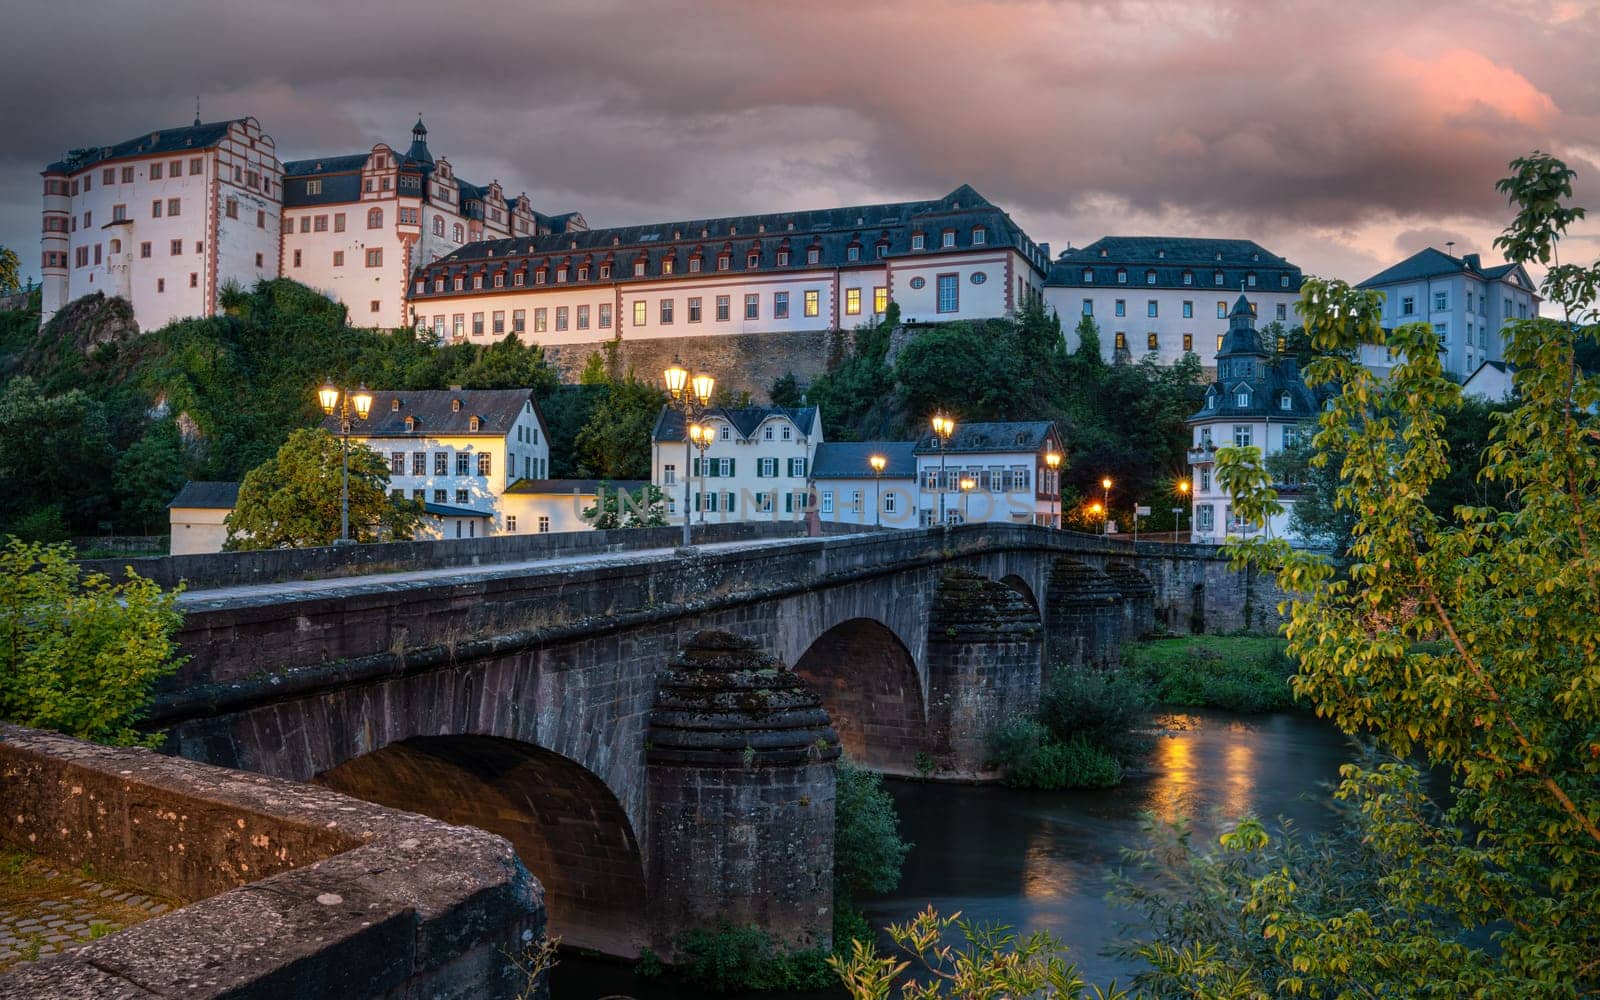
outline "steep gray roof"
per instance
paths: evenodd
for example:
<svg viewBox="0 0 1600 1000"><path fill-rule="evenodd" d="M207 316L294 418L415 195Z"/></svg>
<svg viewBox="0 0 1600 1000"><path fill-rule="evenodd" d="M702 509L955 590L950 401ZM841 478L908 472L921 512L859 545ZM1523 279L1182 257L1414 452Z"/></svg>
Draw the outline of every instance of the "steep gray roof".
<svg viewBox="0 0 1600 1000"><path fill-rule="evenodd" d="M1230 328L1217 355L1217 380L1208 387L1204 407L1188 418L1191 423L1240 418L1280 421L1299 421L1315 418L1319 411L1319 397L1306 385L1293 357L1277 357L1275 351L1262 342L1246 297L1241 294L1230 315ZM1248 391L1247 402L1241 406L1237 397L1242 389Z"/></svg>
<svg viewBox="0 0 1600 1000"><path fill-rule="evenodd" d="M199 123L146 133L113 145L70 150L64 158L47 166L46 172L73 173L102 162L126 157L197 151L214 146L224 138L232 125L246 119L235 119L208 123Z"/></svg>
<svg viewBox="0 0 1600 1000"><path fill-rule="evenodd" d="M743 439L749 439L765 420L773 416L784 416L796 425L801 435L809 437L818 429L818 411L816 407L791 408L774 406L750 406L746 407L713 407L704 411L703 417L723 419L730 422ZM680 409L669 405L662 408L652 432L652 441L685 441L683 413Z"/></svg>
<svg viewBox="0 0 1600 1000"><path fill-rule="evenodd" d="M965 184L940 199L924 201L680 221L483 241L464 246L442 259L418 268L414 280L427 280L417 298L458 294L447 279L444 292L433 292L433 278L475 275L502 269L527 273L568 263L592 265L588 282L601 283L598 264L612 263L612 275L603 282L661 279L663 259L672 258L675 278L690 274L689 261L698 254L703 272L715 272L717 258L726 252L731 258L730 273L873 265L881 243L887 257L938 257L943 229L955 230L955 251L971 253L974 228L984 230L984 249L1017 248L1042 271L1049 265L1041 251L1003 211ZM912 237L921 232L926 238L924 250L911 250ZM819 250L819 264L807 264L810 249ZM787 249L790 262L779 266L776 255ZM634 263L643 260L645 273L635 278ZM754 269L746 262L751 251L759 256ZM850 247L858 249L858 260L849 261ZM501 292L517 291L509 279Z"/></svg>
<svg viewBox="0 0 1600 1000"><path fill-rule="evenodd" d="M1478 254L1467 254L1458 258L1432 247L1428 247L1360 282L1358 288L1374 288L1437 277L1465 274L1488 280L1505 280L1533 292L1533 284L1519 264L1505 263L1484 267Z"/></svg>
<svg viewBox="0 0 1600 1000"><path fill-rule="evenodd" d="M876 442L825 442L818 445L813 458L811 474L813 479L860 479L874 477L869 460L873 454L882 454L887 461L882 477L888 479L914 479L916 475L915 441L880 441Z"/></svg>
<svg viewBox="0 0 1600 1000"><path fill-rule="evenodd" d="M1061 287L1177 288L1238 290L1252 272L1257 277L1256 290L1287 292L1298 291L1303 277L1300 268L1251 240L1155 236L1145 237L1114 236L1101 238L1085 247L1062 252L1052 266L1046 284ZM1126 283L1117 281L1119 270L1126 274ZM1156 281L1149 284L1147 274L1154 270ZM1214 278L1219 271L1224 276L1221 285ZM1084 281L1085 271L1092 273L1092 280ZM1184 283L1186 273L1191 282Z"/></svg>
<svg viewBox="0 0 1600 1000"><path fill-rule="evenodd" d="M167 506L171 508L231 509L236 508L240 486L239 482L188 481Z"/></svg>
<svg viewBox="0 0 1600 1000"><path fill-rule="evenodd" d="M424 502L423 506L425 513L437 516L488 518L493 516L491 512L479 510L473 508L428 502Z"/></svg>
<svg viewBox="0 0 1600 1000"><path fill-rule="evenodd" d="M954 432L943 450L947 453L985 453L1037 451L1052 441L1060 448L1060 438L1052 421L964 423L957 420ZM916 442L914 451L916 455L938 454L940 449L930 429Z"/></svg>
<svg viewBox="0 0 1600 1000"><path fill-rule="evenodd" d="M505 437L525 405L532 403L538 413L532 389L456 390L374 391L372 407L367 421L352 420L352 435L378 437L480 436ZM323 428L336 435L340 432L338 414L324 418ZM469 430L473 415L480 419L479 431ZM406 430L407 416L415 418L415 430Z"/></svg>

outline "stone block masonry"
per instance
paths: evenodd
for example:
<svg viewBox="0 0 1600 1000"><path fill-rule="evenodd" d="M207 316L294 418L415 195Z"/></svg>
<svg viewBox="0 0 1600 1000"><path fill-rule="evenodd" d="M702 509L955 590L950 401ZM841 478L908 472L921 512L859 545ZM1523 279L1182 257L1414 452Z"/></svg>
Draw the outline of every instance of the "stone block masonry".
<svg viewBox="0 0 1600 1000"><path fill-rule="evenodd" d="M756 402L767 402L772 382L792 371L803 386L828 370L831 355L837 353L839 341L848 344L851 336L827 330L618 339L618 362L625 371L631 368L639 379L655 384L676 357L693 369L707 371L717 378L719 385L736 393L747 390ZM561 373L564 380L575 383L590 355L601 351L601 343L553 344L545 346L546 355Z"/></svg>
<svg viewBox="0 0 1600 1000"><path fill-rule="evenodd" d="M5 789L0 844L166 891L187 904L162 916L0 975L0 998L232 998L424 996L441 999L515 996L520 987L507 956L544 933L542 890L501 837L357 801L328 790L203 765L138 749L107 748L15 726L0 726L0 781Z"/></svg>

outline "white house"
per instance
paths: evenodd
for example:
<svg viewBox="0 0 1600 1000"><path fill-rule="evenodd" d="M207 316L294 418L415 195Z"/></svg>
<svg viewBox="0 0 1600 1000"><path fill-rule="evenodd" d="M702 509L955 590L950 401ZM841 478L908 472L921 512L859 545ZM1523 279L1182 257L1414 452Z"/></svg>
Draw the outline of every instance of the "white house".
<svg viewBox="0 0 1600 1000"><path fill-rule="evenodd" d="M1515 395L1516 391L1511 367L1505 361L1483 361L1464 381L1462 385L1463 396L1479 398L1493 404L1501 403L1511 399Z"/></svg>
<svg viewBox="0 0 1600 1000"><path fill-rule="evenodd" d="M1169 365L1192 353L1204 358L1222 347L1220 334L1207 344L1219 321L1228 318L1231 299L1242 291L1261 323L1279 321L1291 327L1299 323L1292 309L1303 279L1300 268L1250 240L1230 239L1119 236L1102 238L1082 248L1063 251L1052 266L1044 291L1046 305L1058 313L1071 350L1077 349L1076 328L1082 316L1093 317L1100 332L1102 355L1107 362L1129 362L1150 356Z"/></svg>
<svg viewBox="0 0 1600 1000"><path fill-rule="evenodd" d="M475 242L415 271L411 291L413 322L443 341L489 342L511 334L538 344L598 344L607 340L846 329L881 317L894 301L906 323L1000 317L1041 294L1049 248L1034 244L1007 214L965 184L938 200L683 221Z"/></svg>
<svg viewBox="0 0 1600 1000"><path fill-rule="evenodd" d="M445 520L446 537L454 537L458 526L462 537L509 531L502 496L519 479L544 479L548 473L549 447L544 421L531 389L451 390L375 391L369 418L363 422L352 415L352 440L364 444L389 460L391 494L408 497L439 509L430 512ZM323 427L336 436L339 432L338 414L326 418Z"/></svg>
<svg viewBox="0 0 1600 1000"><path fill-rule="evenodd" d="M958 423L948 441L941 443L929 430L915 445L918 492L919 525L979 522L1050 524L1054 503L1059 503L1059 471L1049 469L1045 455L1063 453L1060 435L1051 421Z"/></svg>
<svg viewBox="0 0 1600 1000"><path fill-rule="evenodd" d="M1188 458L1192 476L1191 542L1219 543L1232 535L1251 535L1266 529L1272 536L1285 537L1295 495L1289 484L1279 484L1279 498L1286 510L1266 525L1252 524L1234 517L1230 496L1215 479L1216 450L1227 446L1259 448L1264 459L1295 444L1301 434L1310 433L1319 412L1318 399L1305 384L1292 358L1277 359L1275 350L1261 342L1247 298L1241 294L1232 311L1229 329L1216 356L1217 378L1206 390L1203 408L1187 420L1192 435Z"/></svg>
<svg viewBox="0 0 1600 1000"><path fill-rule="evenodd" d="M184 555L221 552L227 537L226 517L236 508L240 485L236 482L191 482L186 483L169 504L170 539L169 554Z"/></svg>
<svg viewBox="0 0 1600 1000"><path fill-rule="evenodd" d="M897 528L919 527L916 443L909 441L877 441L873 442L822 442L815 450L811 472L811 484L819 516L823 521ZM883 458L883 470L874 473L872 461L875 456Z"/></svg>
<svg viewBox="0 0 1600 1000"><path fill-rule="evenodd" d="M696 522L718 523L755 520L802 520L812 507L808 485L813 456L824 437L817 407L790 408L771 406L715 407L703 412L697 423L710 429L710 444L702 451L690 445L685 454L685 425L682 410L669 406L663 408L652 433L652 481L665 493L668 523L681 524L685 508Z"/></svg>
<svg viewBox="0 0 1600 1000"><path fill-rule="evenodd" d="M1359 283L1359 288L1383 292L1382 326L1389 329L1411 322L1430 322L1439 338L1441 361L1446 372L1464 378L1474 373L1484 361L1504 361L1504 328L1507 323L1538 316L1541 299L1530 276L1520 264L1483 265L1479 254L1457 256L1429 247ZM1383 347L1363 346L1361 360L1374 371L1385 372L1394 360Z"/></svg>
<svg viewBox="0 0 1600 1000"><path fill-rule="evenodd" d="M595 507L602 490L614 496L620 491L636 496L649 484L639 480L551 479L520 479L509 487L501 499L506 533L544 533L592 530L595 526L583 513Z"/></svg>
<svg viewBox="0 0 1600 1000"><path fill-rule="evenodd" d="M278 274L283 170L272 141L254 118L247 118L154 130L115 144L75 149L43 170L41 323L46 322L69 301L96 292L127 299L141 328L149 330L179 318L217 313L220 289L231 281L245 287Z"/></svg>

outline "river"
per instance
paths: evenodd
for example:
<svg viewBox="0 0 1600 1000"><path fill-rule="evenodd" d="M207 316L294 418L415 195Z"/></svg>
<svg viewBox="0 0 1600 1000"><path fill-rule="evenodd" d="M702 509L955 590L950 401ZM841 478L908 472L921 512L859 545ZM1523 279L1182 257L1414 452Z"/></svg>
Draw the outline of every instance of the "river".
<svg viewBox="0 0 1600 1000"><path fill-rule="evenodd" d="M1141 813L1150 812L1164 819L1191 818L1199 835L1214 835L1227 819L1250 811L1263 817L1288 816L1306 833L1323 829L1331 822L1324 787L1350 755L1345 739L1329 725L1301 712L1248 716L1206 711L1158 717L1164 728L1144 769L1111 790L1030 793L996 786L949 785L907 781L886 781L900 811L903 835L914 844L896 892L865 901L863 908L874 927L905 920L931 902L942 914L960 910L968 919L1049 931L1064 941L1089 982L1126 981L1136 967L1101 952L1118 937L1118 923L1132 916L1106 902L1110 871L1119 863L1121 849L1142 844ZM554 1000L585 1000L618 995L647 1000L685 1000L702 994L636 978L626 967L566 958L554 977ZM817 1000L842 996L842 992L806 994Z"/></svg>

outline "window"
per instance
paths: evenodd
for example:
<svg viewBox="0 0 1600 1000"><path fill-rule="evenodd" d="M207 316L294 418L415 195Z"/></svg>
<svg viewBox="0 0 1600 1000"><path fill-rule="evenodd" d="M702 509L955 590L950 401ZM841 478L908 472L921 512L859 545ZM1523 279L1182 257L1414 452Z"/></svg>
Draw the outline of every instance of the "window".
<svg viewBox="0 0 1600 1000"><path fill-rule="evenodd" d="M747 255L747 269L753 269L758 268L760 264L760 258L759 253L752 252Z"/></svg>
<svg viewBox="0 0 1600 1000"><path fill-rule="evenodd" d="M1114 306L1114 315L1117 317L1124 317L1126 314L1126 304L1124 299L1116 299Z"/></svg>
<svg viewBox="0 0 1600 1000"><path fill-rule="evenodd" d="M847 261L852 262L856 262L860 260L860 246L852 244L847 249Z"/></svg>
<svg viewBox="0 0 1600 1000"><path fill-rule="evenodd" d="M480 312L476 312L472 314L472 321L471 332L473 336L482 336L484 332L484 313Z"/></svg>
<svg viewBox="0 0 1600 1000"><path fill-rule="evenodd" d="M365 260L366 266L370 268L382 266L383 258L383 252L382 248L368 248L365 253Z"/></svg>
<svg viewBox="0 0 1600 1000"><path fill-rule="evenodd" d="M454 242L460 243L464 242L464 229L461 223L457 223L452 226L452 237Z"/></svg>
<svg viewBox="0 0 1600 1000"><path fill-rule="evenodd" d="M433 472L434 476L443 476L448 475L449 459L449 453L445 451L439 451L434 453Z"/></svg>
<svg viewBox="0 0 1600 1000"><path fill-rule="evenodd" d="M819 316L820 310L820 292L816 290L807 290L804 294L804 315L807 317L815 317Z"/></svg>
<svg viewBox="0 0 1600 1000"><path fill-rule="evenodd" d="M179 239L170 240L170 255L176 256L183 254L183 241ZM295 265L299 267L299 262L300 250L295 251Z"/></svg>
<svg viewBox="0 0 1600 1000"><path fill-rule="evenodd" d="M1280 394L1279 401L1280 410L1288 411L1292 409L1292 398L1289 392L1285 391Z"/></svg>
<svg viewBox="0 0 1600 1000"><path fill-rule="evenodd" d="M467 452L459 452L456 454L455 469L456 476L464 477L470 475L471 457Z"/></svg>
<svg viewBox="0 0 1600 1000"><path fill-rule="evenodd" d="M958 293L959 288L957 275L951 274L937 276L937 312L942 313L953 313L957 311L959 306Z"/></svg>
<svg viewBox="0 0 1600 1000"><path fill-rule="evenodd" d="M1246 274L1246 281L1247 287L1254 288L1257 284L1257 276L1253 271Z"/></svg>
<svg viewBox="0 0 1600 1000"><path fill-rule="evenodd" d="M158 293L164 292L165 288L165 278L157 278L157 289Z"/></svg>
<svg viewBox="0 0 1600 1000"><path fill-rule="evenodd" d="M643 258L635 260L633 267L633 276L638 277L644 276L646 271L646 262Z"/></svg>
<svg viewBox="0 0 1600 1000"><path fill-rule="evenodd" d="M194 288L198 287L198 272L190 272L189 277L189 287Z"/></svg>
<svg viewBox="0 0 1600 1000"><path fill-rule="evenodd" d="M941 248L953 248L955 245L955 232L952 230L944 230L941 235Z"/></svg>
<svg viewBox="0 0 1600 1000"><path fill-rule="evenodd" d="M660 302L659 310L660 312L660 323L665 325L673 323L674 304L674 300L670 298L663 298Z"/></svg>
<svg viewBox="0 0 1600 1000"><path fill-rule="evenodd" d="M1196 530L1209 533L1214 530L1214 506L1209 504L1196 505L1195 514L1195 522Z"/></svg>
<svg viewBox="0 0 1600 1000"><path fill-rule="evenodd" d="M1248 447L1252 445L1252 428L1248 425L1235 425L1233 429L1233 438L1235 447Z"/></svg>
<svg viewBox="0 0 1600 1000"><path fill-rule="evenodd" d="M147 259L152 256L152 244L148 240L140 243L140 258Z"/></svg>
<svg viewBox="0 0 1600 1000"><path fill-rule="evenodd" d="M166 206L167 217L178 217L181 213L181 199L177 198L168 198Z"/></svg>
<svg viewBox="0 0 1600 1000"><path fill-rule="evenodd" d="M485 478L489 477L491 473L492 456L488 453L479 453L477 456L477 476Z"/></svg>
<svg viewBox="0 0 1600 1000"><path fill-rule="evenodd" d="M754 293L745 294L745 299L744 303L745 307L744 314L746 320L754 320L759 318L759 295Z"/></svg>
<svg viewBox="0 0 1600 1000"><path fill-rule="evenodd" d="M1158 318L1158 304L1157 300L1148 300L1147 305L1147 318Z"/></svg>
<svg viewBox="0 0 1600 1000"><path fill-rule="evenodd" d="M809 248L807 252L807 264L818 264L820 261L820 249L816 248Z"/></svg>
<svg viewBox="0 0 1600 1000"><path fill-rule="evenodd" d="M550 517L547 515L540 515L538 518L538 533L549 533L550 529Z"/></svg>
<svg viewBox="0 0 1600 1000"><path fill-rule="evenodd" d="M730 297L726 295L716 296L716 320L724 322L728 321L730 317Z"/></svg>
<svg viewBox="0 0 1600 1000"><path fill-rule="evenodd" d="M647 318L647 304L643 299L633 302L633 325L637 327L645 325Z"/></svg>
<svg viewBox="0 0 1600 1000"><path fill-rule="evenodd" d="M668 464L663 466L663 484L668 486L676 484L676 469L674 464Z"/></svg>
<svg viewBox="0 0 1600 1000"><path fill-rule="evenodd" d="M612 307L610 303L601 303L598 308L598 327L601 329L607 329L611 328L612 322Z"/></svg>
<svg viewBox="0 0 1600 1000"><path fill-rule="evenodd" d="M1222 271L1216 271L1214 274L1214 286L1222 286L1224 283L1224 275Z"/></svg>
<svg viewBox="0 0 1600 1000"><path fill-rule="evenodd" d="M1401 315L1407 316L1415 314L1415 300L1414 296L1403 296L1401 300Z"/></svg>
<svg viewBox="0 0 1600 1000"><path fill-rule="evenodd" d="M1147 351L1156 351L1159 349L1158 336L1154 331L1147 334Z"/></svg>
<svg viewBox="0 0 1600 1000"><path fill-rule="evenodd" d="M1226 319L1228 316L1228 309L1226 301L1219 300L1217 303L1217 318L1222 319Z"/></svg>
<svg viewBox="0 0 1600 1000"><path fill-rule="evenodd" d="M688 322L693 323L701 322L702 318L702 299L699 297L690 297L687 304L688 312Z"/></svg>
<svg viewBox="0 0 1600 1000"><path fill-rule="evenodd" d="M588 304L576 306L577 329L584 330L589 329L590 325L590 306Z"/></svg>
<svg viewBox="0 0 1600 1000"><path fill-rule="evenodd" d="M789 312L789 293L785 291L774 292L774 312L773 314L775 319L784 319L788 318Z"/></svg>
<svg viewBox="0 0 1600 1000"><path fill-rule="evenodd" d="M888 302L888 290L886 286L876 286L874 289L874 313L881 315L886 313Z"/></svg>
<svg viewBox="0 0 1600 1000"><path fill-rule="evenodd" d="M725 253L719 255L717 261L717 271L728 271L731 267L731 255Z"/></svg>
<svg viewBox="0 0 1600 1000"><path fill-rule="evenodd" d="M1116 272L1116 279L1118 284L1127 284L1127 273L1125 269L1119 268Z"/></svg>
<svg viewBox="0 0 1600 1000"><path fill-rule="evenodd" d="M861 311L861 288L850 288L846 290L846 296L845 311L847 315L859 315Z"/></svg>
<svg viewBox="0 0 1600 1000"><path fill-rule="evenodd" d="M427 476L427 452L423 451L416 451L412 453L411 468L411 474L414 476Z"/></svg>
<svg viewBox="0 0 1600 1000"><path fill-rule="evenodd" d="M1444 311L1448 309L1448 293L1445 291L1435 291L1433 294L1433 311Z"/></svg>
<svg viewBox="0 0 1600 1000"><path fill-rule="evenodd" d="M1092 270L1093 269L1085 268L1082 273L1082 279L1084 283L1092 283L1094 278L1094 274Z"/></svg>
<svg viewBox="0 0 1600 1000"><path fill-rule="evenodd" d="M986 245L986 229L983 227L973 227L971 241L973 245Z"/></svg>
<svg viewBox="0 0 1600 1000"><path fill-rule="evenodd" d="M453 337L458 339L464 337L465 333L465 314L454 314L452 318L452 333Z"/></svg>
<svg viewBox="0 0 1600 1000"><path fill-rule="evenodd" d="M807 462L805 458L790 458L788 461L788 475L792 478L804 478L806 475L806 468Z"/></svg>
<svg viewBox="0 0 1600 1000"><path fill-rule="evenodd" d="M512 311L512 331L519 334L525 332L526 315L526 311L522 309Z"/></svg>
<svg viewBox="0 0 1600 1000"><path fill-rule="evenodd" d="M332 262L334 267L342 267L345 262L345 256L344 251L334 251L332 257L333 257Z"/></svg>
<svg viewBox="0 0 1600 1000"><path fill-rule="evenodd" d="M1125 332L1116 332L1114 342L1115 349L1119 351L1126 350L1126 337Z"/></svg>
<svg viewBox="0 0 1600 1000"><path fill-rule="evenodd" d="M505 331L505 315L504 311L496 311L492 313L492 323L491 330L496 335L502 335Z"/></svg>
<svg viewBox="0 0 1600 1000"><path fill-rule="evenodd" d="M1185 333L1182 338L1183 348L1184 352L1193 352L1193 334Z"/></svg>
<svg viewBox="0 0 1600 1000"><path fill-rule="evenodd" d="M912 235L911 248L914 250L923 250L925 247L925 236L921 233L916 233Z"/></svg>
<svg viewBox="0 0 1600 1000"><path fill-rule="evenodd" d="M1251 391L1247 388L1241 388L1236 393L1236 405L1241 408L1250 406L1251 396Z"/></svg>
<svg viewBox="0 0 1600 1000"><path fill-rule="evenodd" d="M1146 271L1146 285L1155 285L1156 283L1157 272L1154 269Z"/></svg>
<svg viewBox="0 0 1600 1000"><path fill-rule="evenodd" d="M834 495L832 491L823 491L821 494L821 502L820 513L831 515L834 511ZM952 236L954 234L947 234Z"/></svg>
<svg viewBox="0 0 1600 1000"><path fill-rule="evenodd" d="M539 307L534 310L534 332L539 333L547 332L548 327L548 309L544 307Z"/></svg>

